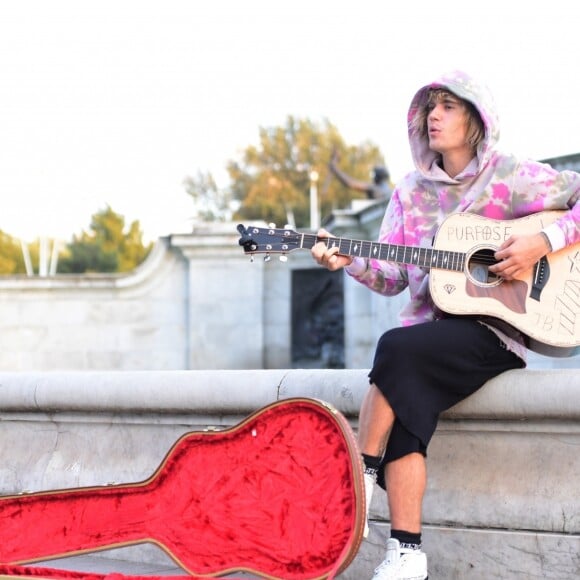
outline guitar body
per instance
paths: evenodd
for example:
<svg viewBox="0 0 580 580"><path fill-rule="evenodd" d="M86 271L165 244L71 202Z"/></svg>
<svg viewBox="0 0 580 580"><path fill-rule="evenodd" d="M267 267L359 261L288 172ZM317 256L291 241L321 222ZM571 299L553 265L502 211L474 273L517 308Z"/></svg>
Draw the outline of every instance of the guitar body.
<svg viewBox="0 0 580 580"><path fill-rule="evenodd" d="M503 221L492 220L473 214L455 214L446 219L438 231L434 243L435 249L466 253L467 258L463 272L432 268L430 274L430 288L433 299L440 309L450 314L494 317L504 321L518 329L528 337L530 349L554 356L568 356L578 345L580 334L580 244L550 254L541 262L514 281L507 281L488 277L485 266L469 262L471 256L488 250L492 253L511 235L524 235L540 231L558 218L561 213L555 211L536 214L515 220Z"/></svg>
<svg viewBox="0 0 580 580"><path fill-rule="evenodd" d="M361 463L353 434L347 421L338 411L317 400L298 398L276 402L258 411L236 426L222 431L187 433L176 442L154 474L147 480L139 483L34 493L0 498L0 563L6 565L21 564L147 542L157 544L191 575L212 576L241 571L275 579L320 579L332 577L351 562L361 542L364 523L364 488Z"/></svg>

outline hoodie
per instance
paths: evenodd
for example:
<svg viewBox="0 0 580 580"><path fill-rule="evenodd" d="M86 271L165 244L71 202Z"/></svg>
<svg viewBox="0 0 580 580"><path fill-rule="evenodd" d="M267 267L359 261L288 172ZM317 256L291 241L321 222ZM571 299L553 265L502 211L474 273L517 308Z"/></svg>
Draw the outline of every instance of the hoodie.
<svg viewBox="0 0 580 580"><path fill-rule="evenodd" d="M435 234L444 219L452 213L469 212L497 220L512 219L547 210L567 210L560 219L545 230L555 250L580 241L580 174L570 171L559 172L546 164L501 153L496 148L499 137L499 122L493 99L488 89L463 72L454 71L440 77L417 91L408 110L408 136L415 170L404 177L394 190L381 226L378 241L382 243L413 246L430 247ZM413 121L430 88L445 88L457 96L472 103L482 118L485 134L477 149L475 157L461 173L452 178L437 164L438 154L429 149L428 138L419 136L413 129ZM395 295L408 288L411 297L400 313L401 325L406 326L434 320L444 316L435 305L430 295L428 271L418 266L400 264L356 257L346 269L348 274L364 285L385 296ZM526 360L525 338L518 333L507 335L496 327L490 327L499 337L507 348Z"/></svg>

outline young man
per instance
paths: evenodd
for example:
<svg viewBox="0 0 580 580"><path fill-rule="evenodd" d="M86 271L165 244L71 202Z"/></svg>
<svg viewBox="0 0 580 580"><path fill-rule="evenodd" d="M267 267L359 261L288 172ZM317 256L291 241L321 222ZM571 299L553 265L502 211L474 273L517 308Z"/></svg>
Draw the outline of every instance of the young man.
<svg viewBox="0 0 580 580"><path fill-rule="evenodd" d="M526 350L522 334L495 325L493 319L483 322L472 318L447 316L435 306L429 293L428 270L419 267L338 255L338 248L319 243L311 249L315 261L333 271L345 267L347 273L360 283L388 297L409 288L410 300L401 313L401 327L387 331L379 340L369 378L370 385L360 409L358 441L363 456L368 509L375 480L386 489L391 520L391 537L387 542L386 559L375 571L374 580L427 578L427 557L421 549L421 508L426 485L426 451L440 413L473 393L491 378L507 370L525 366ZM396 186L382 223L379 238L381 243L430 247L437 228L448 214L465 211L496 219L512 219L546 210L566 210L560 219L540 232L510 237L495 254L498 263L489 270L508 280L527 270L547 253L580 241L580 175L569 171L557 172L547 165L502 154L494 149L499 136L498 122L489 92L464 73L456 71L438 79L416 92L408 113L409 140L416 169ZM331 235L322 229L318 234L323 237Z"/></svg>

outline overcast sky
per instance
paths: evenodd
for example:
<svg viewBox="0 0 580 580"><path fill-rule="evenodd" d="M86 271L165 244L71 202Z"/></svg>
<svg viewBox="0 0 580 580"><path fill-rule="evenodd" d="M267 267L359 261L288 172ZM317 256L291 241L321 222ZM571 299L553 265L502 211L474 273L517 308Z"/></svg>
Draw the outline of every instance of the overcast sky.
<svg viewBox="0 0 580 580"><path fill-rule="evenodd" d="M464 68L488 83L497 100L502 128L501 149L521 155L542 158L580 152L580 75L578 71L580 4L568 0L505 2L356 0L294 0L290 3L268 0L0 0L0 190L3 202L0 217L0 230L30 240L45 234L66 240L89 225L91 215L108 204L129 221L139 219L148 239L190 229L193 205L183 186L183 179L199 170L212 172L222 186L228 184L224 165L257 139L259 127L283 125L289 114L317 121L328 118L351 145L369 139L380 147L395 181L412 168L406 133L406 109L415 90L436 75L455 68Z"/></svg>

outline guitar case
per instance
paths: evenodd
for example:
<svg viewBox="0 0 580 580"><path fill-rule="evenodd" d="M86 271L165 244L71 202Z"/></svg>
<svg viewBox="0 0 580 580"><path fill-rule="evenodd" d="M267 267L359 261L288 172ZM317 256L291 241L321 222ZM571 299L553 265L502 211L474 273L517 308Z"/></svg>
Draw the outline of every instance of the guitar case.
<svg viewBox="0 0 580 580"><path fill-rule="evenodd" d="M0 497L0 574L10 578L27 576L97 580L122 576L77 573L24 565L54 559L148 542L158 545L189 575L184 577L204 578L242 572L265 578L285 580L331 579L350 564L360 546L364 524L364 487L361 461L353 433L345 417L330 405L314 399L292 398L273 403L253 413L236 426L219 431L188 432L177 440L150 478L137 483L47 491Z"/></svg>

